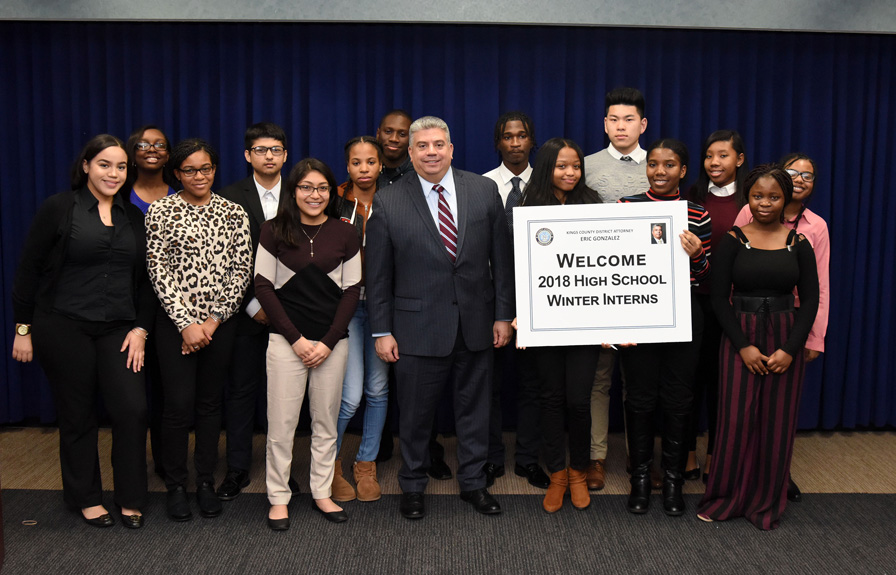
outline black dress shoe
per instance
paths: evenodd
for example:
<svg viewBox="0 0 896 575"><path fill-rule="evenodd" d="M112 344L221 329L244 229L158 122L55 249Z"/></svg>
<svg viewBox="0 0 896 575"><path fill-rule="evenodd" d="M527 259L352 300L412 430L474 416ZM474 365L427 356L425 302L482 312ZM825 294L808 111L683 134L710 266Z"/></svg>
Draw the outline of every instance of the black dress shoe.
<svg viewBox="0 0 896 575"><path fill-rule="evenodd" d="M498 465L488 462L484 465L483 470L486 476L486 487L491 487L494 483L496 478L501 477L505 475L505 467L502 465Z"/></svg>
<svg viewBox="0 0 896 575"><path fill-rule="evenodd" d="M225 478L217 489L216 493L219 499L223 501L230 501L234 499L240 494L242 489L248 486L250 483L248 472L240 470L229 470Z"/></svg>
<svg viewBox="0 0 896 575"><path fill-rule="evenodd" d="M290 525L290 520L288 516L287 517L278 519L272 519L268 516L267 522L270 529L276 531L284 531L289 529Z"/></svg>
<svg viewBox="0 0 896 575"><path fill-rule="evenodd" d="M536 462L525 466L517 464L514 469L516 476L525 477L530 485L542 489L547 489L550 484L550 479Z"/></svg>
<svg viewBox="0 0 896 575"><path fill-rule="evenodd" d="M787 497L788 501L798 503L802 501L802 496L801 491L792 479L792 477L788 479Z"/></svg>
<svg viewBox="0 0 896 575"><path fill-rule="evenodd" d="M701 470L698 465L695 469L688 470L683 473L683 478L686 480L695 480L701 478Z"/></svg>
<svg viewBox="0 0 896 575"><path fill-rule="evenodd" d="M223 507L220 500L215 493L213 482L203 482L197 488L196 497L200 509L200 513L203 517L210 518L219 516L223 512Z"/></svg>
<svg viewBox="0 0 896 575"><path fill-rule="evenodd" d="M501 509L498 503L488 492L486 488L481 488L470 491L461 491L460 496L462 500L471 504L478 513L489 515L501 513Z"/></svg>
<svg viewBox="0 0 896 575"><path fill-rule="evenodd" d="M427 471L428 475L434 479L439 480L452 480L453 474L449 466L445 463L444 459L438 458L433 458Z"/></svg>
<svg viewBox="0 0 896 575"><path fill-rule="evenodd" d="M180 485L168 491L166 504L168 517L174 521L180 522L192 519L192 515L186 493L185 488Z"/></svg>
<svg viewBox="0 0 896 575"><path fill-rule="evenodd" d="M400 512L402 516L408 519L420 519L426 516L426 512L424 502L424 496L422 492L403 492L400 497Z"/></svg>
<svg viewBox="0 0 896 575"><path fill-rule="evenodd" d="M341 523L347 521L348 517L344 510L331 512L325 512L317 505L316 501L312 497L311 504L313 509L324 516L324 518L331 522L336 523Z"/></svg>
<svg viewBox="0 0 896 575"><path fill-rule="evenodd" d="M82 514L82 517L85 523L93 527L103 528L108 527L114 525L114 519L107 513L101 515L97 517L89 519Z"/></svg>
<svg viewBox="0 0 896 575"><path fill-rule="evenodd" d="M288 486L291 492L291 497L296 497L300 495L301 491L298 483L291 476L288 481Z"/></svg>

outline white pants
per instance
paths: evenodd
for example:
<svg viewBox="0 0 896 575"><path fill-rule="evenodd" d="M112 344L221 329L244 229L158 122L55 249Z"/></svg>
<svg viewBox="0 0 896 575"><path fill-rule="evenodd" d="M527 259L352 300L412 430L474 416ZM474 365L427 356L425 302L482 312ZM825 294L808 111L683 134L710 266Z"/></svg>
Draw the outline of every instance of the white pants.
<svg viewBox="0 0 896 575"><path fill-rule="evenodd" d="M342 386L348 352L347 338L338 342L327 359L317 368L307 369L284 337L278 334L270 334L267 352L267 410L268 424L266 470L267 493L271 505L284 505L289 503L292 494L288 484L291 467L294 438L307 385L311 418L311 450L310 489L314 499L330 498L336 452L337 424L342 394Z"/></svg>

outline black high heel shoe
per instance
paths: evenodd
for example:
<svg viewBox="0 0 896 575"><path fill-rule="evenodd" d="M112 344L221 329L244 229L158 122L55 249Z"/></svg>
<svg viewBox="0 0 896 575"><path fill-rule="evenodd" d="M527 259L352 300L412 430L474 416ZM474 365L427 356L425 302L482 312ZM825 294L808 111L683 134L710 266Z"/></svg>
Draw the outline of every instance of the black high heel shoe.
<svg viewBox="0 0 896 575"><path fill-rule="evenodd" d="M699 465L693 469L684 472L683 477L686 480L695 480L701 478L701 469Z"/></svg>

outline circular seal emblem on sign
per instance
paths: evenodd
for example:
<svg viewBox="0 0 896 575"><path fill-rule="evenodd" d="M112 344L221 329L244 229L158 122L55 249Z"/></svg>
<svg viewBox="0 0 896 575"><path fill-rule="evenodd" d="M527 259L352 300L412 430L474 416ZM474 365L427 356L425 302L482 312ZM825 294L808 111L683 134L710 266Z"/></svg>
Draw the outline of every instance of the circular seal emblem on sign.
<svg viewBox="0 0 896 575"><path fill-rule="evenodd" d="M539 245L546 246L552 243L553 237L553 233L550 229L546 228L541 228L536 232L535 237L536 240Z"/></svg>

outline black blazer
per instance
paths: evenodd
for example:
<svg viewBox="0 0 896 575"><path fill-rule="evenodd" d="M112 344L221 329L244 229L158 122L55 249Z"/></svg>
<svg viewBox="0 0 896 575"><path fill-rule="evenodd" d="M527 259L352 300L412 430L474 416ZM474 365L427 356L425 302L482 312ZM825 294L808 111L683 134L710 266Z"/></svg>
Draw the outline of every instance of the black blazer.
<svg viewBox="0 0 896 575"><path fill-rule="evenodd" d="M253 270L255 256L259 242L261 227L265 220L263 209L253 176L250 176L227 187L218 192L220 196L241 206L248 215L252 245ZM253 320L245 311L246 307L254 297L254 281L251 281L248 286L238 313L237 326L239 331L245 333L258 333L265 331L267 327Z"/></svg>
<svg viewBox="0 0 896 575"><path fill-rule="evenodd" d="M454 347L459 325L468 350L479 351L493 346L493 324L496 319L510 320L515 316L512 253L506 218L496 184L490 179L471 173L453 169L457 198L458 249L456 262L451 261L429 209L418 176L410 175L377 192L373 201L373 210L367 224L366 277L368 309L373 334L391 332L397 341L399 354L442 357L449 355Z"/></svg>

